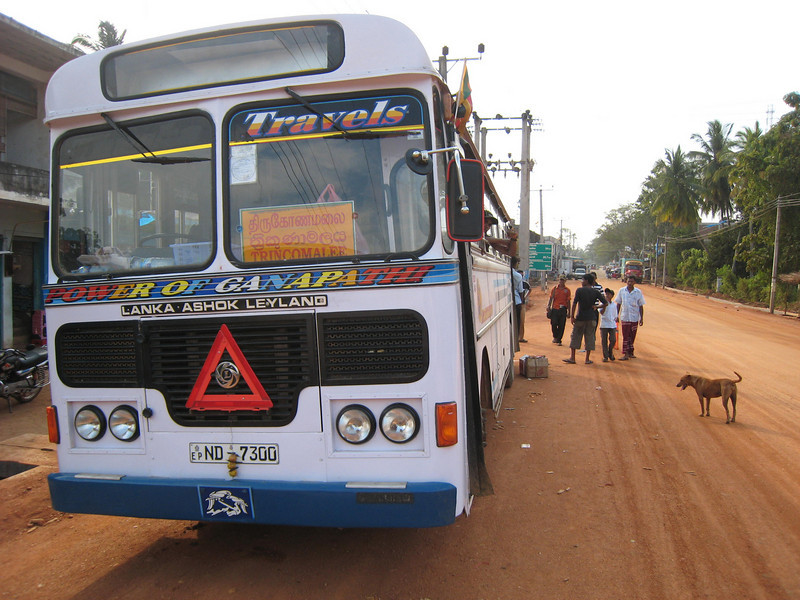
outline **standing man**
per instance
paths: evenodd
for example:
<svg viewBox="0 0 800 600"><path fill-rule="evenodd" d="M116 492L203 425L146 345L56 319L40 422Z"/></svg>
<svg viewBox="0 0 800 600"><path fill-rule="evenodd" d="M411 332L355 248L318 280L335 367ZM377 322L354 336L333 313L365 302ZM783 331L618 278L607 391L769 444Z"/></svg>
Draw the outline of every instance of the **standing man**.
<svg viewBox="0 0 800 600"><path fill-rule="evenodd" d="M528 274L521 273L523 279L522 282L522 288L520 312L519 333L519 337L520 343L527 343L525 336L525 326L526 310L531 289L528 279Z"/></svg>
<svg viewBox="0 0 800 600"><path fill-rule="evenodd" d="M514 297L515 331L515 351L519 351L520 334L520 324L522 303L523 291L523 279L521 274L516 270L519 263L519 258L514 256L511 261L511 266L512 284Z"/></svg>
<svg viewBox="0 0 800 600"><path fill-rule="evenodd" d="M627 277L627 286L619 291L616 301L619 314L618 319L621 323L623 343L622 345L623 355L619 360L627 360L630 358L636 358L634 352L634 341L639 327L643 325L643 318L645 301L641 290L635 287L636 279L632 276Z"/></svg>
<svg viewBox="0 0 800 600"><path fill-rule="evenodd" d="M591 286L595 289L602 295L606 294L605 293L603 286L597 282L597 274L594 270L590 273L591 277ZM597 316L596 323L599 324L600 320L600 314L597 310L595 315Z"/></svg>
<svg viewBox="0 0 800 600"><path fill-rule="evenodd" d="M551 329L553 336L552 342L560 346L562 342L566 321L571 299L571 290L566 285L566 276L559 276L558 285L552 289L547 307L547 311L551 324Z"/></svg>
<svg viewBox="0 0 800 600"><path fill-rule="evenodd" d="M595 337L597 321L597 315L596 308L600 306L605 307L608 303L604 295L592 287L592 278L590 274L584 274L582 281L582 287L576 291L572 305L571 322L573 326L570 343L571 354L569 359L563 359L564 363L575 364L576 351L581 347L581 342L584 341L586 353L585 364L592 364L590 357L591 353L595 348Z"/></svg>

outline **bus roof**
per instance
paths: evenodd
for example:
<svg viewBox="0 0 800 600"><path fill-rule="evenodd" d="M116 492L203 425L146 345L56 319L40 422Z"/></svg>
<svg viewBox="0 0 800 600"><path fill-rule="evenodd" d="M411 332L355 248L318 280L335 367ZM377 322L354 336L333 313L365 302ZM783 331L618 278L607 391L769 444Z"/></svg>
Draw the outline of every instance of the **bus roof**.
<svg viewBox="0 0 800 600"><path fill-rule="evenodd" d="M270 87L281 88L289 82L298 86L308 83L320 83L390 76L405 73L439 77L422 43L408 27L396 20L381 16L364 14L323 15L261 20L201 29L144 40L95 52L78 58L65 64L51 77L46 96L45 122L49 123L58 119L121 110L126 108L175 103L200 97L240 94ZM287 78L243 83L205 89L181 91L128 100L113 101L106 98L101 87L101 62L107 57L121 51L129 52L180 39L265 26L319 22L335 22L341 26L344 36L345 51L342 65L331 72L292 76Z"/></svg>

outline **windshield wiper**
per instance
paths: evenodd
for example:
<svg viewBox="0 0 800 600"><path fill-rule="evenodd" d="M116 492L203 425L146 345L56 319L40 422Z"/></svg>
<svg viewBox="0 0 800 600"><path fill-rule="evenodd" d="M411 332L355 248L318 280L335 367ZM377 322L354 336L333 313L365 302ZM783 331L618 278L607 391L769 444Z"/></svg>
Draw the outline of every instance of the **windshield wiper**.
<svg viewBox="0 0 800 600"><path fill-rule="evenodd" d="M351 132L347 131L329 117L318 110L305 99L289 87L288 86L284 88L286 93L291 97L302 104L305 108L323 120L329 122L333 128L343 134L346 139L348 139L352 136Z"/></svg>
<svg viewBox="0 0 800 600"><path fill-rule="evenodd" d="M300 103L309 111L324 121L330 123L332 128L343 134L344 138L348 140L365 139L375 139L393 136L402 136L407 134L407 132L391 132L361 131L354 131L346 130L328 116L318 110L304 98L287 86L284 89L287 94Z"/></svg>
<svg viewBox="0 0 800 600"><path fill-rule="evenodd" d="M176 164L181 164L197 162L202 162L210 160L209 158L175 157L158 156L153 152L129 130L120 126L106 113L101 113L101 115L110 127L120 134L143 158L139 159L132 159L132 162L167 165Z"/></svg>

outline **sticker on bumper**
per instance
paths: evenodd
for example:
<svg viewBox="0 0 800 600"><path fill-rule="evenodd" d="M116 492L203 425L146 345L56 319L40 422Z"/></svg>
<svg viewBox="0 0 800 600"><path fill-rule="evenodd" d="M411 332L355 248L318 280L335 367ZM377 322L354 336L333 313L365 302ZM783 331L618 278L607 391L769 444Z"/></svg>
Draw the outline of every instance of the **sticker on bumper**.
<svg viewBox="0 0 800 600"><path fill-rule="evenodd" d="M253 521L254 516L253 512L251 491L249 488L229 487L224 488L199 486L202 520L209 520L243 522Z"/></svg>

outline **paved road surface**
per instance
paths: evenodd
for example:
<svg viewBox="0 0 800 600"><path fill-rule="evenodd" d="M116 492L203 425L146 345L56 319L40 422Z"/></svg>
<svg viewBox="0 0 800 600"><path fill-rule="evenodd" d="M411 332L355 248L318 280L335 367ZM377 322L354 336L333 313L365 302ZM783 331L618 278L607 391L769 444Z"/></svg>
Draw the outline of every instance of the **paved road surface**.
<svg viewBox="0 0 800 600"><path fill-rule="evenodd" d="M800 321L698 297L643 286L648 305L636 345L638 359L603 365L599 352L593 365L561 363L568 350L552 346L541 293L535 290L522 352L550 357L549 379L526 380L518 377L490 431L487 455L496 495L476 499L470 516L447 528L424 530L327 530L274 527L240 527L55 513L49 506L44 478L49 468L39 468L0 482L0 550L4 563L0 599L315 598L359 600L430 599L744 599L785 600L800 598L800 371ZM686 371L716 377L732 376L734 370L742 374L737 424L726 425L719 399L713 401L710 418L700 418L697 396L674 386ZM0 416L0 440L43 431L43 398ZM34 432L17 428L38 412L42 420ZM18 444L36 447L47 443L27 437ZM6 441L0 451L15 452Z"/></svg>

